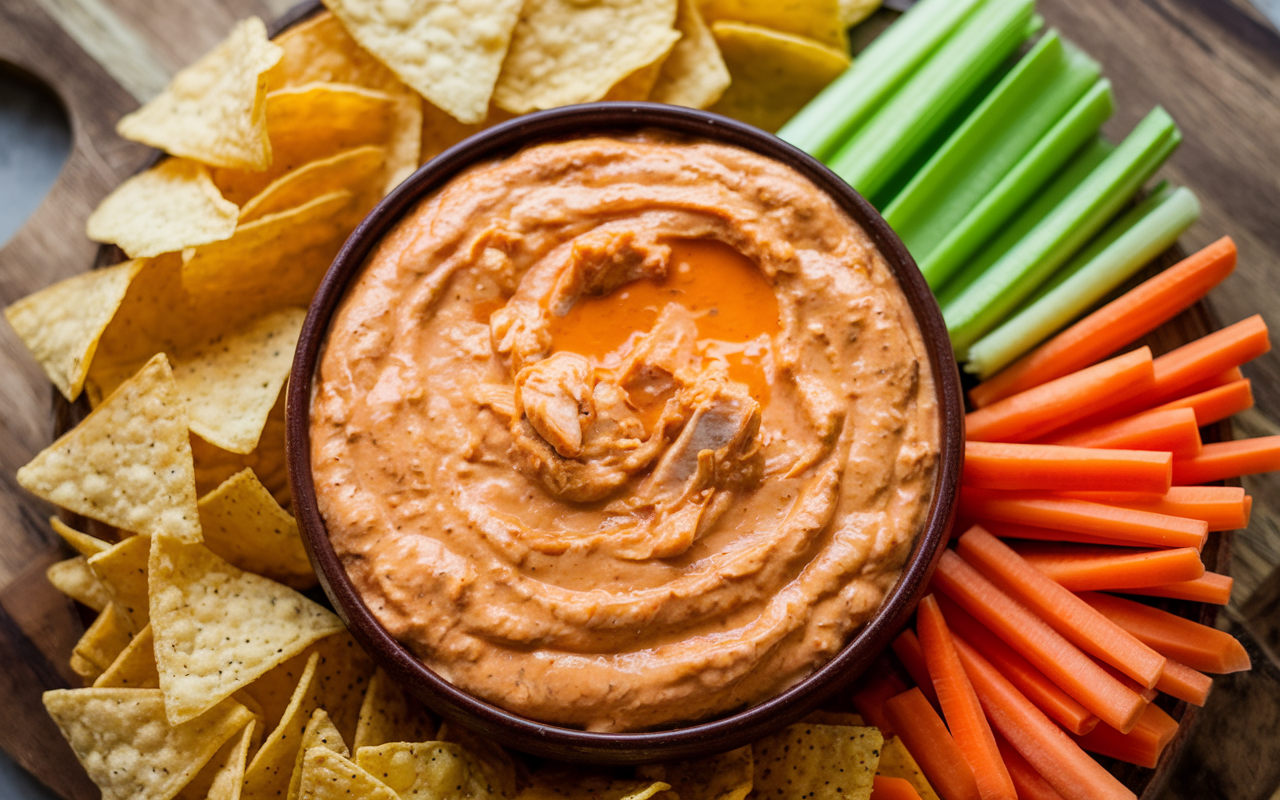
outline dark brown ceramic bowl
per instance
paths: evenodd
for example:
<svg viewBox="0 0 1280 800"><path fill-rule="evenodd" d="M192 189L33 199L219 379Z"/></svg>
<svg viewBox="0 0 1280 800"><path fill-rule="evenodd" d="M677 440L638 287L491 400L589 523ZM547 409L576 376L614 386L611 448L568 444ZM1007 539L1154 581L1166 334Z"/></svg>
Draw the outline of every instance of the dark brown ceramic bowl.
<svg viewBox="0 0 1280 800"><path fill-rule="evenodd" d="M382 201L351 235L322 282L305 322L289 382L287 402L288 463L295 510L310 557L324 589L339 614L357 638L387 672L438 713L514 749L559 760L627 764L696 757L737 747L794 722L821 705L863 672L908 621L929 580L952 523L963 453L963 409L957 368L939 308L908 251L873 207L815 159L773 136L715 114L649 103L601 103L562 108L521 117L477 134L429 162ZM935 491L924 530L919 534L904 572L876 614L832 660L782 694L723 718L665 730L631 733L597 733L555 726L519 716L465 693L426 667L378 623L355 590L333 548L317 506L310 460L309 416L312 384L330 321L348 285L380 239L417 204L471 165L511 155L530 144L599 134L635 132L645 128L741 147L789 165L830 195L870 235L896 275L923 334L938 392L942 444Z"/></svg>

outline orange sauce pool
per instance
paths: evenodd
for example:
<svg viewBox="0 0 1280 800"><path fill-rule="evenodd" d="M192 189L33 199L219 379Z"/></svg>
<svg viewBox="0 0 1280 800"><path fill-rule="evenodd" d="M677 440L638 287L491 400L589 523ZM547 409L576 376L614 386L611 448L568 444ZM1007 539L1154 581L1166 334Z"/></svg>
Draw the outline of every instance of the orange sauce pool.
<svg viewBox="0 0 1280 800"><path fill-rule="evenodd" d="M726 362L730 377L745 384L758 403L767 404L772 382L772 338L780 330L777 299L770 284L755 263L728 245L714 240L682 239L670 241L671 259L667 276L661 280L645 279L626 284L606 295L580 298L564 317L552 317L550 328L553 350L568 350L582 354L606 369L619 363L629 350L631 339L650 330L666 304L674 302L684 306L694 316L699 335L696 349L706 359Z"/></svg>

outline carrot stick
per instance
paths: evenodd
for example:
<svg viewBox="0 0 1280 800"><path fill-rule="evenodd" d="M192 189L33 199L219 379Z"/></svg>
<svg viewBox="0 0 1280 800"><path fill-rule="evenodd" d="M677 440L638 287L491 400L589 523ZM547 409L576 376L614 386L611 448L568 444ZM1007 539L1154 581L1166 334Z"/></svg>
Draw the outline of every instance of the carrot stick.
<svg viewBox="0 0 1280 800"><path fill-rule="evenodd" d="M1047 678L1029 662L945 595L940 595L938 603L948 624L955 635L968 641L1037 707L1069 732L1080 734L1086 733L1099 723L1099 719Z"/></svg>
<svg viewBox="0 0 1280 800"><path fill-rule="evenodd" d="M872 789L870 796L872 800L922 800L914 787L907 779L877 775L874 775Z"/></svg>
<svg viewBox="0 0 1280 800"><path fill-rule="evenodd" d="M957 745L973 773L982 800L1017 800L1015 788L997 749L993 734L967 676L957 656L951 634L933 595L927 595L917 608L917 626L919 639L933 684L937 692L944 717Z"/></svg>
<svg viewBox="0 0 1280 800"><path fill-rule="evenodd" d="M1071 497L1134 509L1206 521L1209 531L1223 531L1240 529L1248 526L1246 495L1243 488L1223 486L1174 486L1164 495L1159 497L1117 492L1062 492L1062 496Z"/></svg>
<svg viewBox="0 0 1280 800"><path fill-rule="evenodd" d="M979 621L1022 655L1061 689L1102 720L1125 730L1135 724L1144 704L1141 698L1101 670L1096 663L1037 616L998 588L955 552L947 549L943 555L933 577L933 583Z"/></svg>
<svg viewBox="0 0 1280 800"><path fill-rule="evenodd" d="M981 796L972 771L952 736L917 686L888 700L884 704L885 713L908 751L914 756L926 777L939 795L947 800L980 800Z"/></svg>
<svg viewBox="0 0 1280 800"><path fill-rule="evenodd" d="M1120 490L1164 495L1171 484L1172 456L1166 452L1114 449L1094 449L1087 445L1066 447L1049 444L1027 444L966 441L962 485L982 488L1012 490L1077 491ZM1199 439L1192 411L1170 412L1187 415L1198 443Z"/></svg>
<svg viewBox="0 0 1280 800"><path fill-rule="evenodd" d="M980 569L986 576L1082 650L1113 666L1146 688L1154 687L1163 669L1164 658L1031 565L1007 545L980 527L973 527L958 541L958 551L963 558Z"/></svg>
<svg viewBox="0 0 1280 800"><path fill-rule="evenodd" d="M1135 796L1040 711L971 646L961 638L955 638L956 649L983 708L993 726L1026 761L1066 800L1135 800Z"/></svg>
<svg viewBox="0 0 1280 800"><path fill-rule="evenodd" d="M1199 456L1188 459L1175 459L1173 466L1173 483L1182 486L1200 484L1280 469L1280 435L1275 435L1206 445Z"/></svg>
<svg viewBox="0 0 1280 800"><path fill-rule="evenodd" d="M1154 701L1158 695L1158 691L1154 688L1143 687L1135 681L1109 665L1099 661L1098 664L1102 669L1115 678L1122 684L1129 688L1141 697L1145 703L1150 703Z"/></svg>
<svg viewBox="0 0 1280 800"><path fill-rule="evenodd" d="M1085 750L1147 768L1155 768L1162 752L1177 732L1178 722L1156 706L1149 705L1132 731L1123 734L1103 724L1084 736L1076 738L1077 743Z"/></svg>
<svg viewBox="0 0 1280 800"><path fill-rule="evenodd" d="M1103 546L1081 546L1046 543L1028 543L1011 547L1024 560L1064 588L1073 591L1118 591L1195 580L1204 575L1204 566L1196 548L1181 548L1146 551Z"/></svg>
<svg viewBox="0 0 1280 800"><path fill-rule="evenodd" d="M1122 593L1186 600L1217 605L1227 605L1230 601L1234 581L1230 576L1207 572L1196 580L1126 590Z"/></svg>
<svg viewBox="0 0 1280 800"><path fill-rule="evenodd" d="M1212 679L1206 675L1171 659L1167 659L1165 670L1156 686L1156 690L1197 706L1204 706L1212 686Z"/></svg>
<svg viewBox="0 0 1280 800"><path fill-rule="evenodd" d="M982 408L1004 398L1078 370L1103 358L1158 327L1197 301L1232 272L1236 262L1236 248L1230 237L1223 237L1084 318L970 392L970 399L975 408Z"/></svg>
<svg viewBox="0 0 1280 800"><path fill-rule="evenodd" d="M1124 451L1168 451L1179 457L1191 457L1199 454L1202 444L1195 412L1189 408L1146 411L1145 412L1066 435L1051 437L1048 443L1072 447L1097 448L1112 448Z"/></svg>
<svg viewBox="0 0 1280 800"><path fill-rule="evenodd" d="M920 643L915 631L907 628L895 639L891 646L908 673L935 708L941 708L924 656Z"/></svg>
<svg viewBox="0 0 1280 800"><path fill-rule="evenodd" d="M1131 398L1149 394L1155 385L1154 362L1149 348L1145 347L1016 394L966 415L966 439L978 441L1026 442L1036 439Z"/></svg>
<svg viewBox="0 0 1280 800"><path fill-rule="evenodd" d="M1008 769L1018 795L1019 800L1062 800L1061 796L1052 787L1003 736L997 735L996 740L999 751Z"/></svg>
<svg viewBox="0 0 1280 800"><path fill-rule="evenodd" d="M1191 394L1155 407L1149 413L1153 412L1189 408L1194 412L1198 427L1204 427L1232 416L1253 406L1254 401L1251 389L1251 380L1241 379Z"/></svg>
<svg viewBox="0 0 1280 800"><path fill-rule="evenodd" d="M1047 498L964 487L960 493L959 512L969 518L994 520L1074 532L1160 546L1202 548L1208 529L1207 522L1067 498Z"/></svg>
<svg viewBox="0 0 1280 800"><path fill-rule="evenodd" d="M899 678L883 658L877 660L868 672L861 677L852 696L852 703L860 715L870 724L881 729L886 739L892 736L896 733L884 710L886 700L907 690L906 683Z"/></svg>
<svg viewBox="0 0 1280 800"><path fill-rule="evenodd" d="M1105 594L1093 593L1080 593L1079 598L1157 651L1195 670L1218 674L1248 670L1251 666L1249 655L1241 644L1230 634L1146 605Z"/></svg>
<svg viewBox="0 0 1280 800"><path fill-rule="evenodd" d="M1193 547L1199 551L1203 549L1205 538L1169 532L1164 535L1136 535L1126 539L1092 534L1084 532L1059 530L979 518L976 523L998 538L1005 539L1022 539L1040 541L1120 546L1181 547Z"/></svg>

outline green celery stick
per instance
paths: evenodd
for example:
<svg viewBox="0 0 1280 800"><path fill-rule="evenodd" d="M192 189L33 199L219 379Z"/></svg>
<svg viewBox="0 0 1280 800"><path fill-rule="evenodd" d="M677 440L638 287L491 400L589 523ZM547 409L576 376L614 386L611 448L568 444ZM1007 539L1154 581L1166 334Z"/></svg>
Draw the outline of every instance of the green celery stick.
<svg viewBox="0 0 1280 800"><path fill-rule="evenodd" d="M1134 130L1121 145L1045 218L943 311L954 349L962 357L971 345L1000 322L1006 314L1032 293L1112 218L1164 161L1180 141L1180 132L1164 108L1156 107Z"/></svg>
<svg viewBox="0 0 1280 800"><path fill-rule="evenodd" d="M1184 187L1154 194L1115 222L1063 270L1065 274L1054 286L971 347L965 369L983 379L991 376L1067 324L1111 292L1171 245L1199 217L1200 207L1194 193Z"/></svg>
<svg viewBox="0 0 1280 800"><path fill-rule="evenodd" d="M1072 157L1070 162L1002 232L936 294L943 312L970 286L1046 217L1092 173L1114 150L1115 146L1100 136L1095 136L1093 140Z"/></svg>
<svg viewBox="0 0 1280 800"><path fill-rule="evenodd" d="M826 160L919 65L936 50L970 13L988 0L920 0L863 51L852 66L831 83L778 131L778 136L821 160Z"/></svg>
<svg viewBox="0 0 1280 800"><path fill-rule="evenodd" d="M946 236L1053 127L1099 77L1099 65L1062 39L1052 30L1014 67L886 209L883 215L917 261L923 260Z"/></svg>
<svg viewBox="0 0 1280 800"><path fill-rule="evenodd" d="M936 289L941 286L994 235L1001 226L1031 199L1034 195L1097 131L1113 111L1113 100L1109 81L1103 78L1094 84L1053 127L946 235L918 264L928 283Z"/></svg>
<svg viewBox="0 0 1280 800"><path fill-rule="evenodd" d="M865 196L875 196L979 84L1019 47L1033 16L1033 0L990 0L966 20L946 41L841 148L828 162L835 173Z"/></svg>

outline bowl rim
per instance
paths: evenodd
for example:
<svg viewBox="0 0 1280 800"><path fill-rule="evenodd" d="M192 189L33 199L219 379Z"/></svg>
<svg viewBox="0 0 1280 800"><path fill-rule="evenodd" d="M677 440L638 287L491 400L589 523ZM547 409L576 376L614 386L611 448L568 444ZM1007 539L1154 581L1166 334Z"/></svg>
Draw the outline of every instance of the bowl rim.
<svg viewBox="0 0 1280 800"><path fill-rule="evenodd" d="M696 757L739 747L800 719L863 673L904 627L922 595L945 546L953 522L963 456L964 413L958 371L938 304L906 247L870 203L816 159L769 133L713 113L645 102L601 102L559 108L523 116L482 131L433 158L386 196L349 236L320 284L306 316L289 378L286 402L286 457L294 508L304 544L323 590L352 634L386 671L441 716L490 737L515 750L566 761L627 764ZM903 572L872 618L828 662L780 694L720 718L666 730L624 733L599 733L547 724L515 714L464 692L428 668L381 626L355 589L334 550L318 509L310 458L310 409L313 382L330 321L347 288L377 244L416 204L473 164L504 157L533 144L598 135L633 133L647 129L741 147L794 168L827 194L870 235L906 294L928 353L938 398L940 447L934 496Z"/></svg>

